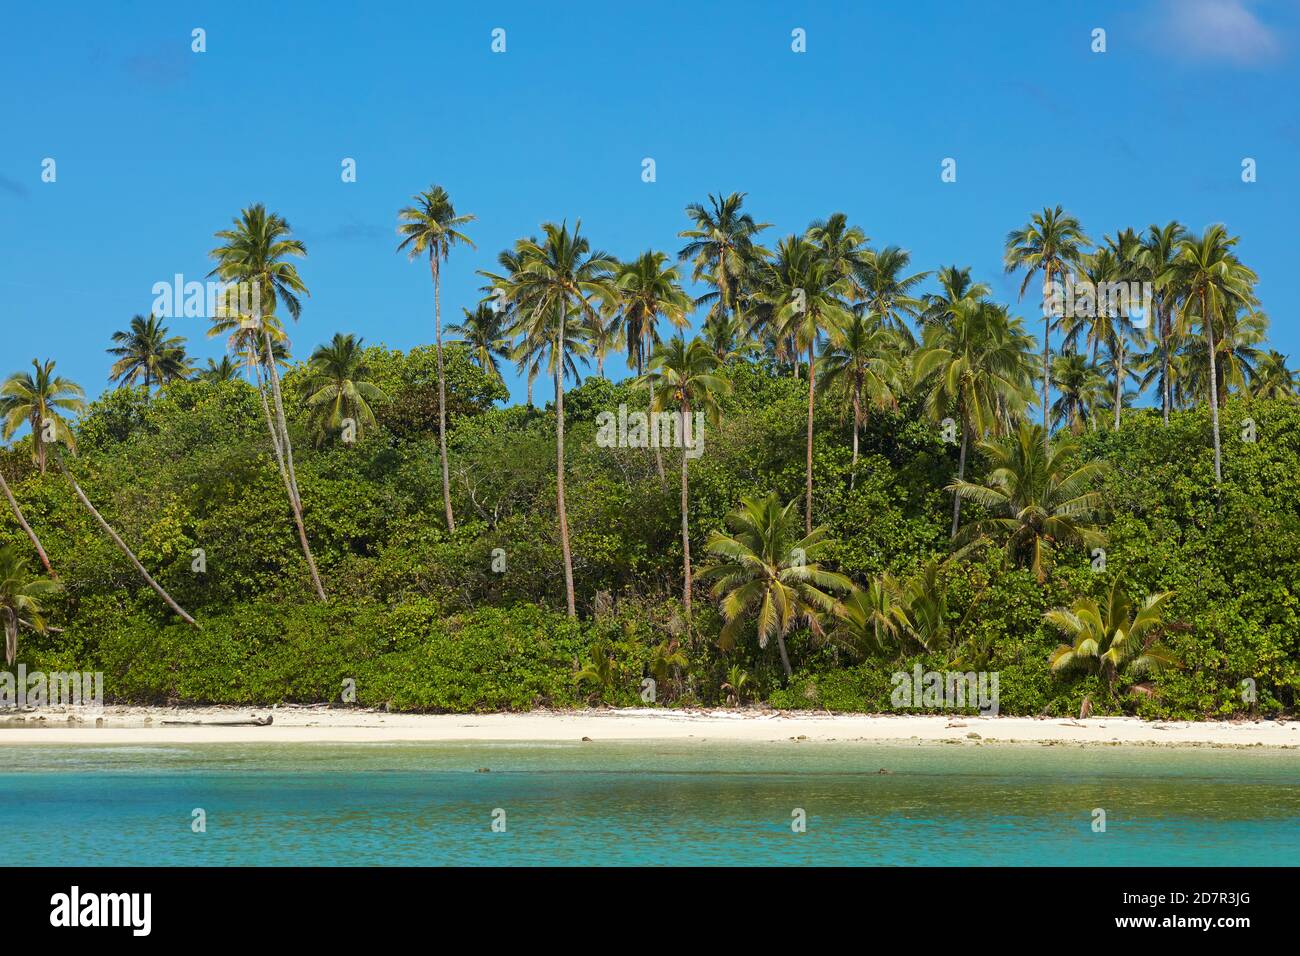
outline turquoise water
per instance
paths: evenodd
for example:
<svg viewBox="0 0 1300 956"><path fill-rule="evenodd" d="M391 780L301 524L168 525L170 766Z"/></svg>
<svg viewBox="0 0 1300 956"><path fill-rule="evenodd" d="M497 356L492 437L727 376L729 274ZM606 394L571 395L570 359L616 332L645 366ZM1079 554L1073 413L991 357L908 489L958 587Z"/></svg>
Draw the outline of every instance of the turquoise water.
<svg viewBox="0 0 1300 956"><path fill-rule="evenodd" d="M7 865L409 865L632 864L775 865L1300 865L1300 755L1296 751L985 745L800 743L721 745L694 742L599 744L332 745L52 746L0 748L0 823ZM206 810L206 833L191 831L193 809ZM1106 832L1093 832L1093 808L1106 810ZM792 832L792 811L806 812L806 832ZM492 832L493 810L504 810L505 832Z"/></svg>

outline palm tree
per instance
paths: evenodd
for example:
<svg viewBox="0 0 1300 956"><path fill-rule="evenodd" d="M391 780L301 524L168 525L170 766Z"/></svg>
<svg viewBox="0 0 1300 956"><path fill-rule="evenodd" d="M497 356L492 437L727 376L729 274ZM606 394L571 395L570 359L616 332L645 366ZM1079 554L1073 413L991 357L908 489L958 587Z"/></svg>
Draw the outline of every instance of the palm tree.
<svg viewBox="0 0 1300 956"><path fill-rule="evenodd" d="M198 371L195 376L195 380L217 384L237 380L239 372L239 364L232 360L229 355L223 355L219 363L209 357L206 368Z"/></svg>
<svg viewBox="0 0 1300 956"><path fill-rule="evenodd" d="M948 320L926 324L922 344L913 361L914 382L925 389L923 408L933 421L943 421L955 407L961 432L957 481L963 481L970 439L1000 433L1007 426L999 410L1006 409L1008 416L1021 414L1032 392L1027 382L1029 337L1024 333L1020 319L1010 317L1005 308L964 295L947 305ZM960 523L961 495L955 495L951 536L955 539Z"/></svg>
<svg viewBox="0 0 1300 956"><path fill-rule="evenodd" d="M1100 459L1077 464L1078 440L1072 436L1060 440L1050 449L1042 444L1041 427L1023 422L1015 433L1004 438L984 441L978 446L993 466L981 484L956 479L947 489L980 505L989 515L966 529L966 541L981 539L1004 540L1008 557L1017 562L1027 562L1040 582L1044 581L1056 548L1073 544L1089 548L1104 543L1104 538L1094 522L1102 499L1094 487L1108 465Z"/></svg>
<svg viewBox="0 0 1300 956"><path fill-rule="evenodd" d="M506 328L506 322L500 310L485 302L480 302L473 311L462 307L464 322L449 326L448 330L461 336L458 342L467 348L471 360L491 378L498 382L503 381L497 359L508 358L510 341Z"/></svg>
<svg viewBox="0 0 1300 956"><path fill-rule="evenodd" d="M1051 356L1050 335L1052 320L1048 304L1052 296L1054 278L1064 278L1077 264L1088 242L1077 219L1069 215L1059 205L1054 209L1044 208L1041 213L1035 213L1024 228L1012 231L1007 235L1004 259L1007 274L1024 268L1025 276L1020 289L1021 300L1035 272L1042 272L1043 282L1044 335L1042 369L1042 394L1041 399L1043 422L1042 438L1045 444L1050 443L1049 418L1050 360Z"/></svg>
<svg viewBox="0 0 1300 956"><path fill-rule="evenodd" d="M644 379L652 393L651 412L673 409L679 413L679 435L682 441L681 472L681 527L684 577L683 598L684 613L689 621L691 613L691 572L688 512L689 500L688 465L689 460L687 435L695 412L702 412L709 423L716 425L720 416L718 398L731 392L731 383L713 374L719 361L706 345L696 337L688 343L680 335L656 348L650 360ZM702 435L696 437L695 441L702 441Z"/></svg>
<svg viewBox="0 0 1300 956"><path fill-rule="evenodd" d="M871 579L865 589L855 588L835 609L837 624L828 636L861 656L873 653L883 653L898 643L909 628L906 608L900 599L901 586L892 574L884 573Z"/></svg>
<svg viewBox="0 0 1300 956"><path fill-rule="evenodd" d="M7 665L13 665L17 652L18 627L23 626L42 634L46 628L41 601L60 590L62 586L55 581L31 576L27 571L25 563L14 546L2 546L0 550L0 618L3 618L5 635L5 657Z"/></svg>
<svg viewBox="0 0 1300 956"><path fill-rule="evenodd" d="M73 382L53 373L55 363L52 359L44 362L33 359L33 373L14 372L0 387L0 419L3 423L3 438L7 441L25 424L31 428L33 443L33 458L43 476L47 471L46 445L50 442L62 442L75 452L75 439L62 413L80 414L86 407L83 390Z"/></svg>
<svg viewBox="0 0 1300 956"><path fill-rule="evenodd" d="M17 522L34 547L44 568L51 578L58 578L39 539L25 517L9 485L5 479L2 470L0 470L0 492L4 495Z"/></svg>
<svg viewBox="0 0 1300 956"><path fill-rule="evenodd" d="M218 263L211 272L227 282L246 284L252 287L253 313L236 317L251 339L260 331L263 350L262 363L270 382L275 414L272 431L273 444L313 586L319 601L327 600L306 533L301 496L298 486L275 352L275 341L272 330L279 322L273 318L278 303L282 302L295 322L301 314L300 295L309 295L307 289L290 257L305 258L308 250L300 240L290 238L291 228L283 217L267 211L263 204L255 204L245 209L234 221L234 228L217 232L214 236L224 243L208 253ZM217 318L232 321L235 317L226 314Z"/></svg>
<svg viewBox="0 0 1300 956"><path fill-rule="evenodd" d="M1239 239L1229 236L1224 225L1214 224L1199 237L1190 235L1182 240L1174 268L1174 280L1181 293L1181 306L1176 317L1181 331L1186 331L1194 317L1199 322L1207 343L1209 370L1209 382L1216 484L1222 481L1218 380L1216 360L1215 323L1236 310L1229 305L1235 303L1254 304L1253 287L1257 275L1241 263L1231 251Z"/></svg>
<svg viewBox="0 0 1300 956"><path fill-rule="evenodd" d="M1092 254L1080 257L1079 269L1097 292L1088 339L1094 365L1097 359L1098 347L1104 345L1110 359L1114 384L1113 393L1114 429L1119 430L1123 405L1123 386L1133 371L1125 366L1129 344L1140 340L1140 332L1127 308L1129 303L1112 301L1107 289L1108 283L1125 281L1127 270L1122 258L1109 248L1103 248Z"/></svg>
<svg viewBox="0 0 1300 956"><path fill-rule="evenodd" d="M809 368L806 445L805 532L812 532L813 454L814 403L816 390L815 351L822 338L847 325L852 317L844 297L851 292L851 282L806 239L790 235L781 242L775 260L770 266L768 278L762 297L772 309L778 340L788 338L793 342L795 352L807 352Z"/></svg>
<svg viewBox="0 0 1300 956"><path fill-rule="evenodd" d="M902 275L910 265L910 253L896 246L888 246L869 253L864 264L856 274L856 280L861 289L861 301L854 310L872 315L886 328L901 336L909 347L914 347L916 343L906 317L916 317L925 304L912 294L912 290L930 274L925 272Z"/></svg>
<svg viewBox="0 0 1300 956"><path fill-rule="evenodd" d="M439 442L445 515L448 531L455 531L455 524L450 495L449 469L446 443L445 384L440 307L440 283L442 264L448 259L452 246L463 243L474 249L474 244L458 229L476 218L471 215L457 215L447 192L442 186L435 186L413 197L414 204L399 211L398 234L403 237L397 251L407 250L411 261L424 256L428 257L435 294L435 326L439 399Z"/></svg>
<svg viewBox="0 0 1300 956"><path fill-rule="evenodd" d="M715 313L707 317L700 336L723 364L740 355L746 349L744 329L734 317Z"/></svg>
<svg viewBox="0 0 1300 956"><path fill-rule="evenodd" d="M1247 392L1263 353L1257 346L1266 341L1268 321L1263 312L1232 311L1215 323L1215 377L1219 408L1223 408L1231 392ZM1176 357L1179 367L1176 374L1192 394L1203 394L1209 392L1210 365L1206 342L1203 338L1188 336L1183 339L1179 353Z"/></svg>
<svg viewBox="0 0 1300 956"><path fill-rule="evenodd" d="M708 195L709 209L699 202L686 206L686 212L694 227L679 233L679 237L691 240L677 254L681 261L690 261L693 266L692 281L706 281L716 290L698 298L695 303L715 302L720 314L734 314L742 293L744 277L752 271L754 264L769 253L754 241L758 233L771 224L756 222L750 214L740 211L746 194L733 192L724 198L720 195Z"/></svg>
<svg viewBox="0 0 1300 956"><path fill-rule="evenodd" d="M628 368L635 368L638 378L644 374L646 360L661 340L658 330L659 319L667 319L674 328L683 329L688 325L688 316L693 306L691 299L680 287L680 274L676 266L669 266L667 254L651 250L618 267L616 283L620 297L620 329L627 351ZM656 446L656 466L660 478L664 475L661 450Z"/></svg>
<svg viewBox="0 0 1300 956"><path fill-rule="evenodd" d="M1107 384L1104 375L1095 365L1090 363L1086 355L1078 352L1068 352L1053 359L1052 376L1058 392L1058 397L1052 406L1052 424L1054 428L1067 425L1072 433L1077 435L1083 432L1086 425L1094 421L1095 413L1106 401Z"/></svg>
<svg viewBox="0 0 1300 956"><path fill-rule="evenodd" d="M151 314L147 319L139 315L132 317L128 331L113 332L112 339L116 346L105 351L117 358L110 371L110 380L129 385L143 383L147 394L152 384L163 384L187 377L192 371L191 362L185 352L185 338L178 336L169 336L167 328L158 317Z"/></svg>
<svg viewBox="0 0 1300 956"><path fill-rule="evenodd" d="M901 387L900 369L902 362L897 334L887 329L876 319L868 319L855 313L844 328L834 330L819 362L821 388L826 391L838 386L853 417L850 489L855 486L857 464L859 456L859 431L866 418L868 407L879 409L896 406L895 390Z"/></svg>
<svg viewBox="0 0 1300 956"><path fill-rule="evenodd" d="M307 374L300 384L302 395L318 427L318 442L323 442L326 436L339 430L347 419L355 421L358 438L365 428L378 426L370 404L389 400L388 396L367 378L370 374L361 340L350 334L336 333L329 344L318 346L308 361Z"/></svg>
<svg viewBox="0 0 1300 956"><path fill-rule="evenodd" d="M831 592L848 593L852 583L842 575L824 569L814 560L830 542L821 526L802 538L796 538L796 499L783 506L775 493L764 499L742 499L741 507L726 517L731 535L717 530L710 533L705 549L721 560L701 570L701 578L716 579L712 593L721 600L721 611L726 622L719 635L719 646L729 651L751 611L756 611L756 629L760 649L766 649L769 639L775 635L787 680L793 675L784 638L798 621L805 623L816 637L824 633L821 616L834 610L837 603Z"/></svg>
<svg viewBox="0 0 1300 956"><path fill-rule="evenodd" d="M1148 280L1152 282L1156 325L1154 330L1159 352L1159 379L1163 420L1168 424L1172 404L1169 366L1172 353L1171 342L1176 293L1176 287L1173 283L1176 273L1175 265L1180 245L1187 236L1187 231L1178 221L1170 221L1162 227L1151 224L1142 240L1142 248L1138 254L1139 262Z"/></svg>
<svg viewBox="0 0 1300 956"><path fill-rule="evenodd" d="M1300 392L1300 374L1288 368L1287 363L1289 357L1275 350L1269 350L1258 360L1251 378L1251 394L1253 398L1268 399L1295 399Z"/></svg>
<svg viewBox="0 0 1300 956"><path fill-rule="evenodd" d="M922 308L918 317L922 330L934 324L948 325L952 323L958 304L963 301L978 301L991 295L991 288L985 283L977 283L972 280L970 267L961 268L954 265L939 269L936 276L941 291L937 293L927 293L921 299Z"/></svg>
<svg viewBox="0 0 1300 956"><path fill-rule="evenodd" d="M868 238L860 227L849 225L845 213L836 212L824 220L811 222L803 237L817 248L822 258L830 267L834 273L849 280L849 297L855 300L859 299L864 291L859 279L867 270L872 254L867 245Z"/></svg>
<svg viewBox="0 0 1300 956"><path fill-rule="evenodd" d="M565 224L543 223L544 241L520 240L515 250L521 267L503 286L507 298L516 304L525 336L539 341L549 333L553 336L552 361L555 387L557 431L557 506L564 563L567 609L570 617L577 616L564 481L564 369L569 354L566 344L566 334L571 316L591 322L603 305L616 300L618 295L612 276L617 262L605 252L593 252L578 222L571 232Z"/></svg>
<svg viewBox="0 0 1300 956"><path fill-rule="evenodd" d="M1047 612L1043 618L1062 632L1069 642L1060 645L1049 654L1048 662L1052 673L1063 674L1078 671L1098 675L1111 696L1121 675L1125 673L1135 677L1167 667L1179 667L1178 657L1158 640L1165 625L1164 614L1173 592L1162 592L1146 597L1136 610L1116 579L1102 608L1090 596L1077 599L1071 608L1057 608Z"/></svg>

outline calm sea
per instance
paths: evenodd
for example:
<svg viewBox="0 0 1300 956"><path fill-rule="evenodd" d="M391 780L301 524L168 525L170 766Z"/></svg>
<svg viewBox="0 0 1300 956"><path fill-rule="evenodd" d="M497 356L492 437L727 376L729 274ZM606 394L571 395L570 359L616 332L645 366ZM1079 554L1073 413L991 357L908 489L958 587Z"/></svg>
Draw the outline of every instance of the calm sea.
<svg viewBox="0 0 1300 956"><path fill-rule="evenodd" d="M28 746L0 748L0 823L7 865L525 865L792 865L1294 865L1300 862L1300 754L1295 751L987 745L800 743L725 745L689 742L619 744L598 742L565 744L345 745ZM195 810L202 810L207 832L194 832Z"/></svg>

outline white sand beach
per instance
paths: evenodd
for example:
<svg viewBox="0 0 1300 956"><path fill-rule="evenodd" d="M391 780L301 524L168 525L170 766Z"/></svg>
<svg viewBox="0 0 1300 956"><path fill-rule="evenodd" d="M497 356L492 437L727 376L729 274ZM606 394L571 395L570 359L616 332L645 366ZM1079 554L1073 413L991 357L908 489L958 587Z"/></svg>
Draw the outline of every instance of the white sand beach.
<svg viewBox="0 0 1300 956"><path fill-rule="evenodd" d="M279 743L510 742L695 740L713 742L913 742L1070 744L1300 747L1300 721L1150 722L1128 717L1100 717L1080 721L1056 718L836 714L749 709L721 710L608 709L465 715L405 714L335 707L286 705L273 708L202 707L105 707L101 709L53 707L22 713L0 713L0 744L98 744ZM273 721L267 726L229 726L222 723L268 718Z"/></svg>

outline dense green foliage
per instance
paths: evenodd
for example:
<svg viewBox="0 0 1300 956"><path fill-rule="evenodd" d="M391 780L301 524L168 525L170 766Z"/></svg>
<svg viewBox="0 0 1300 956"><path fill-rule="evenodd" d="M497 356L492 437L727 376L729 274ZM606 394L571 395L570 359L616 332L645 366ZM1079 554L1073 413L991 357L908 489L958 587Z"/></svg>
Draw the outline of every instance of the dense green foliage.
<svg viewBox="0 0 1300 956"><path fill-rule="evenodd" d="M438 454L434 350L366 350L369 379L392 400L373 404L377 423L352 443L313 443L317 427L302 401L286 400L307 529L330 601L314 602L256 389L244 381L176 380L152 392L123 386L98 398L76 427L77 451L67 467L159 581L203 626L193 630L172 617L93 522L57 471L36 469L28 437L0 456L0 467L64 586L43 599L48 632L23 632L17 658L31 669L103 669L107 694L116 701L258 703L338 700L345 679L355 680L358 704L408 709L481 710L595 702L637 704L643 677L658 673L657 703L724 705L729 675L749 674L742 697L784 707L888 711L893 671L962 667L999 671L1002 713L1074 714L1086 692L1101 710L1123 707L1150 716L1223 716L1249 712L1241 681L1255 681L1258 713L1292 711L1300 683L1300 404L1233 395L1222 408L1223 481L1216 491L1209 407L1174 411L1166 425L1158 409L1126 409L1120 429L1084 433L1081 458L1109 463L1099 485L1107 564L1098 572L1082 548L1060 548L1043 581L990 545L938 566L932 604L944 624L925 650L905 640L883 651L846 645L798 624L785 639L795 674L786 681L774 644L761 651L752 637L720 650L721 613L699 584L689 625L682 609L678 450L663 451L668 479L660 479L650 449L601 447L595 440L599 412L647 406L648 390L593 377L565 394L568 500L578 619L567 618L555 500L554 410L499 406L505 388L454 345L446 349L448 439L455 532L445 530ZM884 572L906 579L933 557L947 558L957 449L905 394L896 408L872 409L860 428L860 458L852 474L852 425L835 402L815 408L814 511L829 540L817 561L861 584ZM768 360L732 358L716 373L731 383L701 456L690 464L689 526L695 555L744 497L803 498L808 386ZM1043 615L1087 595L1103 602L1116 578L1134 598L1171 590L1164 641L1186 666L1151 677L1148 694L1105 697L1094 677L1063 678L1049 672L1048 654L1064 640ZM0 513L0 545L11 545L40 570L27 539L6 510ZM973 453L966 478L979 481L989 463ZM287 400L305 367L284 374ZM1255 442L1239 439L1246 417L1255 421ZM979 505L967 502L962 521L980 519ZM202 549L206 571L195 572L195 549Z"/></svg>

